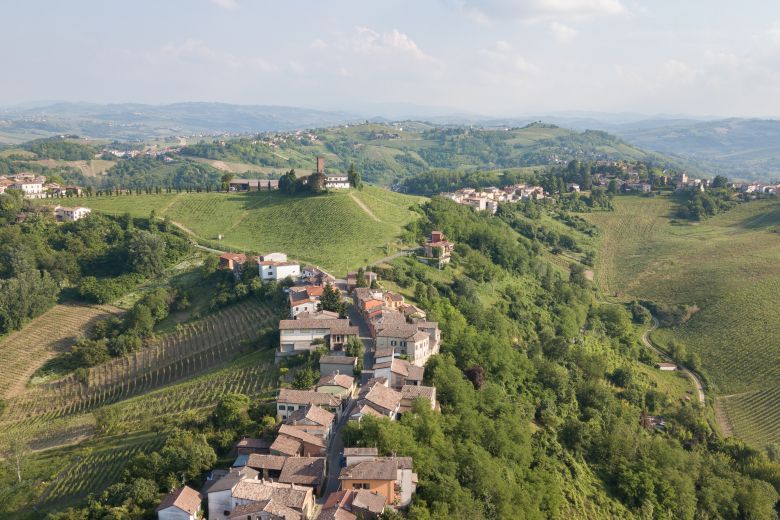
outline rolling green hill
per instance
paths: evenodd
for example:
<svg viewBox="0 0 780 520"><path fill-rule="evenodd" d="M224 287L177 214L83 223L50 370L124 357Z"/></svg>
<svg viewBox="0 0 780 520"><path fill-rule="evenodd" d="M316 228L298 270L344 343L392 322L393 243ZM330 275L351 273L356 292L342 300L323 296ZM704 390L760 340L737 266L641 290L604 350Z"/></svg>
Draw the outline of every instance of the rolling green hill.
<svg viewBox="0 0 780 520"><path fill-rule="evenodd" d="M423 199L368 186L364 190L334 193L313 197L288 197L277 193L255 192L247 194L191 193L128 196L82 199L83 204L96 210L116 214L128 213L138 216L148 216L153 209L159 217L167 217L190 232L200 241L220 250L264 252L281 250L295 259L316 264L340 274L389 255L396 251L403 226L415 217L409 208ZM219 234L224 236L223 241L216 241Z"/></svg>
<svg viewBox="0 0 780 520"><path fill-rule="evenodd" d="M660 303L694 305L700 309L689 321L678 327L658 330L652 337L663 345L675 340L700 356L703 370L717 396L738 395L721 400L735 434L760 444L780 441L780 402L769 397L780 390L780 363L776 355L780 329L780 201L759 201L740 205L728 212L696 224L679 223L672 218L673 206L669 199L662 197L655 198L621 197L616 199L614 213L596 213L585 215L603 231L596 269L596 280L605 294L616 296L619 300L650 299Z"/></svg>
<svg viewBox="0 0 780 520"><path fill-rule="evenodd" d="M655 153L645 151L604 132L592 131L579 132L541 123L534 123L521 128L487 129L460 127L441 127L403 122L390 124L362 124L315 130L316 140L306 136L289 136L281 143L246 138L219 143L203 143L184 147L182 155L223 161L253 164L269 168L296 168L306 172L313 168L315 155L325 155L328 169L345 171L354 162L367 181L382 184L399 182L409 176L434 168L485 170L552 164L572 160L643 160L676 166L676 161Z"/></svg>

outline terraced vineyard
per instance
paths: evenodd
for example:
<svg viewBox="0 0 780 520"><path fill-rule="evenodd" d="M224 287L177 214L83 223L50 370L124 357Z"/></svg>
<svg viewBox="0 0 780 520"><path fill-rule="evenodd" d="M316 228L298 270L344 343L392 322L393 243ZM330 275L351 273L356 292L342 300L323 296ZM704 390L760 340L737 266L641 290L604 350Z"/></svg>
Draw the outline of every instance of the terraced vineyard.
<svg viewBox="0 0 780 520"><path fill-rule="evenodd" d="M732 210L700 223L675 222L671 217L674 207L668 198L619 197L614 212L595 213L584 216L600 227L602 234L596 268L596 279L604 293L622 301L638 298L654 300L661 303L695 305L701 309L686 324L672 329L660 329L653 334L654 342L664 345L675 339L700 356L704 373L709 379L711 390L720 395L741 394L723 400L723 406L737 435L762 444L780 439L780 423L776 419L780 411L780 363L778 347L780 334L780 207L780 201L758 201L740 205Z"/></svg>
<svg viewBox="0 0 780 520"><path fill-rule="evenodd" d="M136 453L153 451L161 447L163 443L163 437L146 434L122 438L98 447L75 456L63 471L59 473L45 490L38 501L38 507L45 509L61 509L93 493L98 493L119 479L125 466Z"/></svg>
<svg viewBox="0 0 780 520"><path fill-rule="evenodd" d="M416 217L410 206L420 202L420 198L395 193L368 186L361 192L341 192L312 197L288 197L272 192L254 192L246 194L206 193L191 193L151 195L139 195L82 199L83 204L96 210L119 214L127 212L139 216L147 216L153 208L159 216L166 216L190 230L204 243L218 249L261 252L272 250L284 251L292 258L322 266L337 273L342 273L386 256L388 244L396 243L404 225ZM367 207L377 220L368 215L360 203ZM218 235L224 235L223 241L215 241Z"/></svg>
<svg viewBox="0 0 780 520"><path fill-rule="evenodd" d="M59 381L36 388L8 400L6 410L0 423L0 440L22 433L36 438L37 442L60 438L75 427L70 418L79 417L92 410L181 380L225 364L240 354L252 348L251 342L264 329L272 324L276 316L269 307L250 301L229 307L162 339L155 345L126 357L90 369L86 386L70 376ZM52 424L59 424L60 428L53 428Z"/></svg>
<svg viewBox="0 0 780 520"><path fill-rule="evenodd" d="M764 390L744 393L721 398L721 402L735 435L759 445L767 445L780 442L780 385Z"/></svg>
<svg viewBox="0 0 780 520"><path fill-rule="evenodd" d="M120 309L109 306L96 306L64 305L60 304L54 307L28 324L21 330L13 333L0 340L0 365L3 369L0 373L0 396L6 399L23 393L33 373L49 359L72 344L77 336L82 335L98 320L120 312Z"/></svg>

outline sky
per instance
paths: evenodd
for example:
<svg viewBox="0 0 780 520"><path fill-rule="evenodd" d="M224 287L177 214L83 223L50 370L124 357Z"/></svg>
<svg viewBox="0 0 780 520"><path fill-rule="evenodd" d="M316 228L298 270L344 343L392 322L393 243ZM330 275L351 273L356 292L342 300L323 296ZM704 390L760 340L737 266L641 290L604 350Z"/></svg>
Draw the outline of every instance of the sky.
<svg viewBox="0 0 780 520"><path fill-rule="evenodd" d="M362 110L399 103L438 107L443 111L506 117L572 111L709 116L780 117L780 2L765 0L387 0L274 0L170 0L96 1L29 0L4 3L0 39L0 106L48 100L105 103L128 102L159 104L189 101L212 101L243 104L295 106L326 109Z"/></svg>

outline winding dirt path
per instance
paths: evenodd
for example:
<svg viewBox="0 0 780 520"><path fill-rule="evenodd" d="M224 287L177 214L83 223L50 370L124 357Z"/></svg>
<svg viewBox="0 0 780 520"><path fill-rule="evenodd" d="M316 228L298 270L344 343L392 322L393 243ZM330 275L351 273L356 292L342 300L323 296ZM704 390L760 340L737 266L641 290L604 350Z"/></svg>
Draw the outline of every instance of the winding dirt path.
<svg viewBox="0 0 780 520"><path fill-rule="evenodd" d="M354 194L355 193L350 192L349 195L352 200L371 218L377 222L381 222L371 210L368 206L358 199Z"/></svg>
<svg viewBox="0 0 780 520"><path fill-rule="evenodd" d="M658 320L653 316L652 326L642 335L642 341L647 347L655 352L665 360L670 362L674 362L668 354L653 344L650 338L650 333L654 330L658 328L659 324ZM681 365L678 365L678 369L684 373L694 384L696 388L699 401L701 405L705 405L705 395L704 386L699 375L685 367Z"/></svg>

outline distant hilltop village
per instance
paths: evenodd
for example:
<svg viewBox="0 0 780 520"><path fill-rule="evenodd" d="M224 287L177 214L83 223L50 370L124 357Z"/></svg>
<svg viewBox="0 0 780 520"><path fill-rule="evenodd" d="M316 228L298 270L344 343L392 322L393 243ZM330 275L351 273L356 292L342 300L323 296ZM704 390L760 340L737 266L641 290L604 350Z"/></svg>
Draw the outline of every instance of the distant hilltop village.
<svg viewBox="0 0 780 520"><path fill-rule="evenodd" d="M468 205L479 211L489 211L495 215L498 208L498 203L503 202L516 202L528 200L539 200L545 198L545 193L543 188L539 186L531 186L524 184L516 184L501 188L491 187L481 189L465 188L452 192L445 192L440 195L459 204Z"/></svg>

